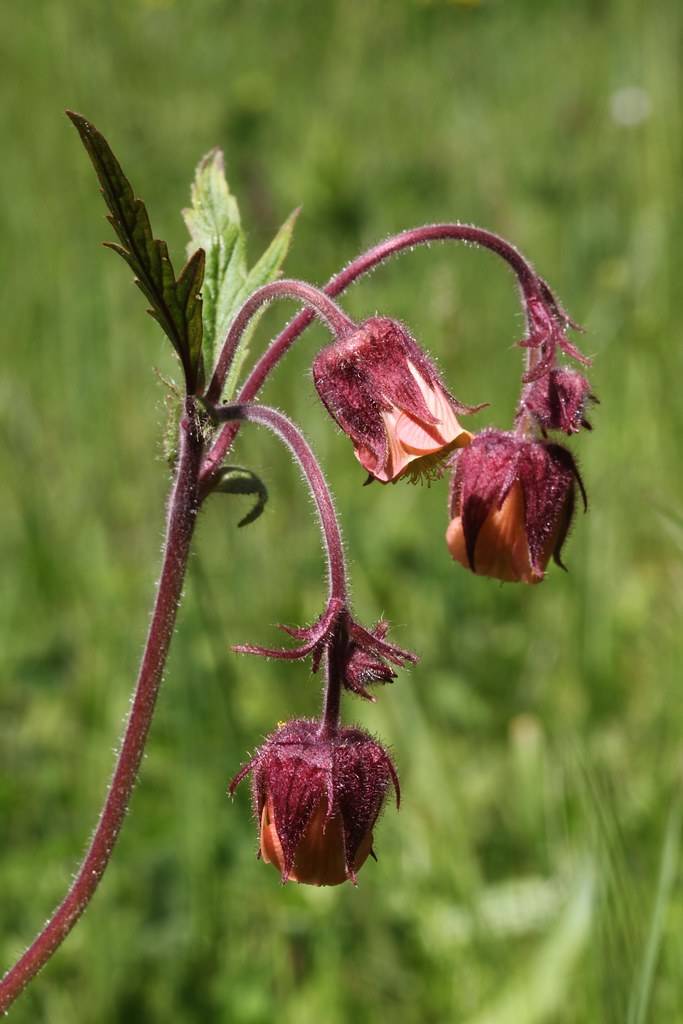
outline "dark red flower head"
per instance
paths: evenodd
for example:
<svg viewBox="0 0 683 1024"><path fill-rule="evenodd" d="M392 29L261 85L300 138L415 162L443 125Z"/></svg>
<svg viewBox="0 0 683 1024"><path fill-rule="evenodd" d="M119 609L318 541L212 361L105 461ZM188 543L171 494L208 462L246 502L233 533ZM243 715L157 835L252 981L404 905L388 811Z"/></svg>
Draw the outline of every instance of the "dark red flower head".
<svg viewBox="0 0 683 1024"><path fill-rule="evenodd" d="M384 803L389 787L393 784L398 808L400 794L396 770L386 750L367 733L357 728L344 728L329 736L322 734L319 722L301 719L287 722L268 738L255 756L230 783L231 796L240 781L251 771L254 812L259 824L260 856L280 871L283 883L289 880L315 885L337 885L349 879L355 883L357 872L372 852L372 832Z"/></svg>
<svg viewBox="0 0 683 1024"><path fill-rule="evenodd" d="M569 451L560 445L517 437L513 434L495 430L486 430L476 437L470 446L456 455L451 506L451 521L446 536L448 547L454 559L473 572L506 581L541 582L551 555L561 567L561 550L573 517L576 485L580 488L586 506L585 492L573 457Z"/></svg>
<svg viewBox="0 0 683 1024"><path fill-rule="evenodd" d="M335 341L320 352L313 363L313 381L324 405L341 428L352 440L357 458L372 477L382 482L392 482L403 476L436 475L447 453L469 442L471 435L460 426L455 414L473 413L477 409L463 405L449 393L435 367L402 325L388 318L373 317L361 324L357 330Z"/></svg>
<svg viewBox="0 0 683 1024"><path fill-rule="evenodd" d="M586 406L589 401L597 401L591 390L591 384L580 372L564 367L555 367L543 376L527 385L523 392L521 406L532 415L544 431L553 430L562 431L569 435L578 432L582 427L592 429L585 417Z"/></svg>

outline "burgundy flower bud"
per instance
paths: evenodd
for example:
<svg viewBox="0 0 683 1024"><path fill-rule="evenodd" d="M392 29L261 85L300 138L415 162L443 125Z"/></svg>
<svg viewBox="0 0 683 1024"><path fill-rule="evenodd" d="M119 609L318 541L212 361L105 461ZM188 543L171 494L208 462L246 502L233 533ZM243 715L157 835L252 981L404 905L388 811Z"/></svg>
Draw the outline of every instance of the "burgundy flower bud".
<svg viewBox="0 0 683 1024"><path fill-rule="evenodd" d="M384 803L389 787L393 784L398 808L400 795L396 770L386 750L368 734L358 728L342 728L332 735L324 735L317 721L301 719L288 722L267 738L255 756L230 783L231 796L239 782L251 771L254 813L259 823L260 857L280 870L283 883L289 880L315 885L337 885L349 879L355 883L357 872L372 852L373 830Z"/></svg>
<svg viewBox="0 0 683 1024"><path fill-rule="evenodd" d="M435 367L402 325L388 318L372 317L361 324L357 330L335 341L320 352L313 363L313 380L322 401L333 418L353 442L356 457L371 477L385 483L406 475L417 478L422 474L438 475L446 454L468 443L471 435L459 425L456 415L474 412L479 408L464 406L449 393Z"/></svg>
<svg viewBox="0 0 683 1024"><path fill-rule="evenodd" d="M555 444L522 438L496 430L486 430L476 437L469 447L458 453L455 462L451 508L452 519L446 534L447 544L454 559L473 572L510 582L536 583L541 581L551 555L562 568L561 550L573 518L576 484L580 487L585 509L586 495L573 457L567 449Z"/></svg>
<svg viewBox="0 0 683 1024"><path fill-rule="evenodd" d="M522 405L536 420L543 430L560 430L570 435L579 431L582 427L592 429L585 417L585 411L588 401L598 401L591 392L591 386L588 380L578 372L571 369L558 367L550 370L547 374L527 385L522 396Z"/></svg>

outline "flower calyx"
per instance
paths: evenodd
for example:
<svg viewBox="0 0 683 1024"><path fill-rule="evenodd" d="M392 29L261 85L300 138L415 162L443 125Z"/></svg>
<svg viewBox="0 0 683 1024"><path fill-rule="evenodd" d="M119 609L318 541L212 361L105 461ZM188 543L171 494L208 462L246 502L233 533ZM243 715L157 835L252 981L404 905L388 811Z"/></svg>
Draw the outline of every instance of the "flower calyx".
<svg viewBox="0 0 683 1024"><path fill-rule="evenodd" d="M254 814L259 826L259 856L279 870L283 883L291 881L320 886L339 885L348 879L356 884L356 875L369 855L373 855L373 831L390 787L394 789L397 809L400 802L400 791L396 769L387 751L365 731L357 728L340 728L330 735L316 720L298 719L285 723L269 736L254 756L231 781L229 791L232 796L240 782L250 773Z"/></svg>
<svg viewBox="0 0 683 1024"><path fill-rule="evenodd" d="M317 355L312 368L314 384L323 403L332 417L352 441L356 457L372 479L387 483L403 478L428 480L441 475L446 456L455 449L468 443L472 435L458 423L457 415L476 412L484 406L465 406L450 394L434 365L404 327L393 319L377 316L365 320L355 331L331 343Z"/></svg>
<svg viewBox="0 0 683 1024"><path fill-rule="evenodd" d="M456 454L451 499L451 521L445 538L453 558L472 572L508 582L538 583L542 581L550 557L563 568L561 551L573 518L577 485L581 493L585 509L587 505L585 491L573 456L565 447L545 441L526 439L511 433L490 429L478 435L468 447Z"/></svg>
<svg viewBox="0 0 683 1024"><path fill-rule="evenodd" d="M591 359L583 354L575 345L570 342L566 334L568 327L581 332L581 327L570 318L557 301L549 287L544 281L538 279L538 289L536 293L527 297L525 303L527 322L527 334L518 344L523 348L540 350L537 357L522 378L524 383L530 383L543 377L554 365L558 348L568 356L585 365L591 365Z"/></svg>
<svg viewBox="0 0 683 1024"><path fill-rule="evenodd" d="M387 662L388 654L381 648L376 646L376 641L383 642L389 630L389 623L381 619L371 630L367 631L353 622L346 638L347 649L345 654L342 681L346 689L371 702L375 702L376 698L368 692L367 686L376 683L388 683L393 681L397 675ZM393 650L391 661L399 666L410 660L415 661L417 657L392 646Z"/></svg>
<svg viewBox="0 0 683 1024"><path fill-rule="evenodd" d="M254 645L237 645L232 648L236 652L286 660L300 660L311 657L312 673L317 672L325 653L334 648L335 661L344 688L370 701L376 700L365 688L370 684L391 682L396 676L393 666L399 669L419 660L416 654L387 641L388 623L382 619L371 629L367 629L354 620L345 603L333 597L322 616L309 627L294 627L279 625L281 629L299 642L298 646L290 648L270 648Z"/></svg>

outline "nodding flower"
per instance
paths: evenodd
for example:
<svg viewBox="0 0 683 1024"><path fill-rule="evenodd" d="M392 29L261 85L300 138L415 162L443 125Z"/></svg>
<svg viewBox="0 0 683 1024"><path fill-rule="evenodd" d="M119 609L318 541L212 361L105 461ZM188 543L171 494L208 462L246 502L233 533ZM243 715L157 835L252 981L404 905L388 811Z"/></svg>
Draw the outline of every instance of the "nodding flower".
<svg viewBox="0 0 683 1024"><path fill-rule="evenodd" d="M393 785L398 808L400 793L396 771L388 752L367 733L357 728L342 728L330 735L314 720L300 719L287 722L270 735L251 761L241 769L229 786L231 795L243 778L251 772L254 811L259 827L259 856L267 863L272 863L280 873L282 882L292 881L319 886L337 885L349 880L356 883L356 874L373 851L373 829L384 804L389 787Z"/></svg>
<svg viewBox="0 0 683 1024"><path fill-rule="evenodd" d="M591 430L591 425L586 419L586 408L589 402L597 403L598 399L592 394L590 382L579 372L565 367L554 367L548 373L526 385L522 393L519 414L529 413L538 424L544 433L550 430L558 430L570 435L579 431L583 428Z"/></svg>
<svg viewBox="0 0 683 1024"><path fill-rule="evenodd" d="M402 325L388 318L373 316L351 333L336 340L321 351L313 362L313 381L322 401L330 414L352 441L356 457L371 478L387 484L406 476L414 480L441 475L446 457L455 449L469 443L472 435L460 425L457 416L474 412L483 406L471 407L462 404L450 394L434 365Z"/></svg>
<svg viewBox="0 0 683 1024"><path fill-rule="evenodd" d="M456 454L452 491L451 516L446 538L452 557L471 572L509 582L539 583L544 579L546 567L551 557L562 567L561 551L573 518L577 484L586 507L585 491L572 455L568 450L557 444L522 438L510 433L489 429L476 436L468 448Z"/></svg>

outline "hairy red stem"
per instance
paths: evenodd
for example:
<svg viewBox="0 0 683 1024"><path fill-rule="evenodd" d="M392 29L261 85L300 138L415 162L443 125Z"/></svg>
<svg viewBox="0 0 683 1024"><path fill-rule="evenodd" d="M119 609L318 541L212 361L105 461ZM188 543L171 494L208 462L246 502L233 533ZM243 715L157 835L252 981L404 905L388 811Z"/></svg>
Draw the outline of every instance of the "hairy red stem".
<svg viewBox="0 0 683 1024"><path fill-rule="evenodd" d="M207 401L214 403L219 401L232 363L241 338L251 319L262 306L278 298L287 298L301 301L311 308L308 312L311 318L317 316L329 327L333 334L340 336L356 327L355 323L325 293L311 285L297 280L279 280L265 285L253 292L240 309L231 324L217 361L206 395Z"/></svg>
<svg viewBox="0 0 683 1024"><path fill-rule="evenodd" d="M231 404L216 408L209 408L213 417L219 421L245 420L266 426L286 444L297 460L307 480L318 512L328 564L329 586L328 606L320 621L329 620L329 628L334 629L334 640L327 645L325 655L325 679L320 735L333 736L339 728L344 659L347 643L347 586L345 561L340 530L331 495L323 473L312 450L298 428L283 414L269 407L256 404Z"/></svg>
<svg viewBox="0 0 683 1024"><path fill-rule="evenodd" d="M325 683L323 697L323 704L319 735L328 738L336 735L339 729L341 714L341 700L343 685L344 654L347 641L346 633L346 622L343 616L335 625L335 637L328 647L325 653Z"/></svg>
<svg viewBox="0 0 683 1024"><path fill-rule="evenodd" d="M317 459L305 438L288 417L274 409L263 405L238 403L210 409L211 415L218 421L249 421L265 426L278 436L289 448L298 462L307 480L318 512L328 564L329 582L329 600L343 606L347 600L347 590L345 560L340 530L330 491Z"/></svg>
<svg viewBox="0 0 683 1024"><path fill-rule="evenodd" d="M182 423L178 466L168 508L166 539L162 567L153 612L131 707L107 796L89 848L68 893L30 946L0 982L0 1013L4 1013L62 943L87 907L107 866L124 820L137 776L150 726L175 623L199 503L197 483L202 451L194 399L188 398Z"/></svg>

